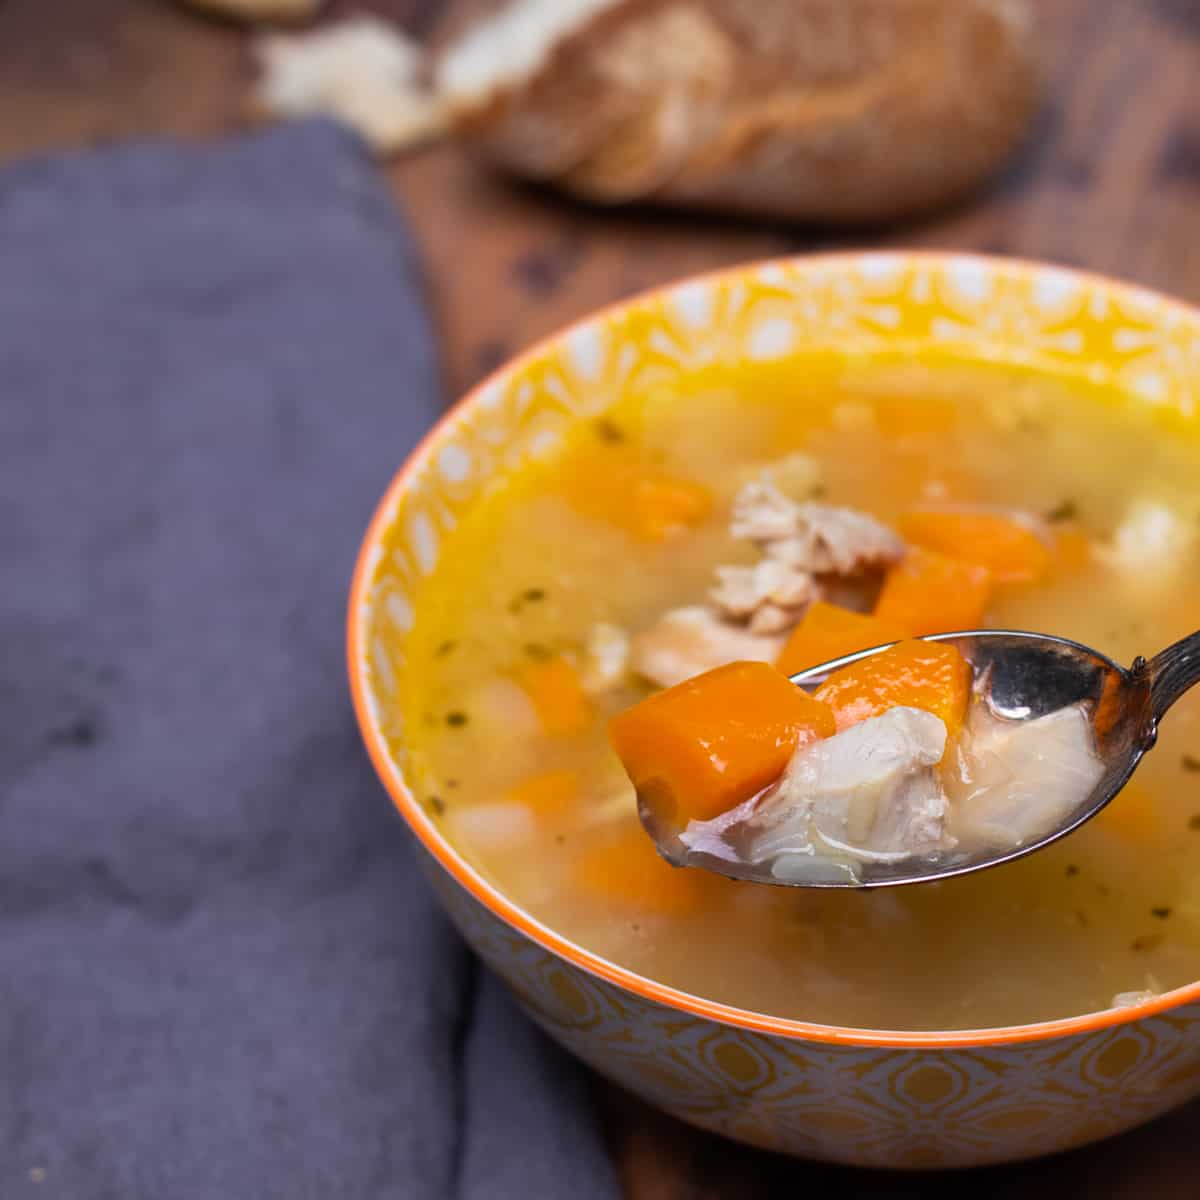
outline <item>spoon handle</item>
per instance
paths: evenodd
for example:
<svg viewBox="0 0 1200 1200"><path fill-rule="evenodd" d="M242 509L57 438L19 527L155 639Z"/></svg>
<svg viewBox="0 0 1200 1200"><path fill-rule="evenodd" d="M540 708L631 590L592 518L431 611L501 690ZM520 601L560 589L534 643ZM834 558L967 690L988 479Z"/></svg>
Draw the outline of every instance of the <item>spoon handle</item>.
<svg viewBox="0 0 1200 1200"><path fill-rule="evenodd" d="M1144 671L1150 687L1150 706L1155 722L1189 689L1200 682L1200 631L1180 640L1162 651L1144 665Z"/></svg>

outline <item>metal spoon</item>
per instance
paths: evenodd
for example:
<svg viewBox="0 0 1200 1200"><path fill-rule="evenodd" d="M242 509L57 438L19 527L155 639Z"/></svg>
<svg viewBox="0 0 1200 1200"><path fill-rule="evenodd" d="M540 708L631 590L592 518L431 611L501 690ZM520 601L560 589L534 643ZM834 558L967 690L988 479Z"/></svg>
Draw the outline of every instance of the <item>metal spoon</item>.
<svg viewBox="0 0 1200 1200"><path fill-rule="evenodd" d="M999 630L982 630L929 636L923 640L953 643L972 665L984 700L996 715L1016 719L1034 719L1082 702L1090 714L1095 748L1105 770L1096 787L1056 827L1036 839L1013 847L968 853L956 851L886 863L862 863L854 873L832 873L827 880L783 881L764 872L762 867L689 851L686 862L730 877L779 886L867 888L929 882L978 871L1028 855L1060 839L1098 814L1128 781L1144 754L1154 746L1159 721L1180 696L1200 680L1200 631L1183 639L1148 661L1140 657L1126 670L1099 652L1082 644L1045 634ZM840 658L791 677L792 682L807 689L820 684L832 672L889 648L881 646ZM665 857L681 866L685 856L676 837L660 827L648 805L641 804L641 820Z"/></svg>

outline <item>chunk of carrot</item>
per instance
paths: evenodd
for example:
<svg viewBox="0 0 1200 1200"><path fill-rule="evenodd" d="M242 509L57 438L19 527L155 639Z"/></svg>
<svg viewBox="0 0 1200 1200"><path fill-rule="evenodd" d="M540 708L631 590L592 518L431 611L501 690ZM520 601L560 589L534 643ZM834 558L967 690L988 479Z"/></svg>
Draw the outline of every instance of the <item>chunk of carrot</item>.
<svg viewBox="0 0 1200 1200"><path fill-rule="evenodd" d="M945 433L955 428L958 421L958 407L951 401L931 396L897 396L883 397L876 401L876 419L880 431L891 438L897 438Z"/></svg>
<svg viewBox="0 0 1200 1200"><path fill-rule="evenodd" d="M797 748L835 732L834 714L766 663L740 662L717 668L652 696L613 718L609 725L609 738L640 796L653 807L662 820L683 825L690 819L710 819L754 795L781 776Z"/></svg>
<svg viewBox="0 0 1200 1200"><path fill-rule="evenodd" d="M563 736L583 732L592 720L592 707L576 670L567 659L560 656L527 664L518 672L517 681L531 701L544 732L552 736Z"/></svg>
<svg viewBox="0 0 1200 1200"><path fill-rule="evenodd" d="M634 515L633 530L636 535L646 540L660 541L684 529L698 524L706 518L712 507L712 496L708 489L697 483L664 475L651 474L633 480L631 503Z"/></svg>
<svg viewBox="0 0 1200 1200"><path fill-rule="evenodd" d="M909 636L906 630L871 615L861 613L830 603L819 601L811 605L789 638L776 664L779 671L789 676L840 657L887 643L900 641Z"/></svg>
<svg viewBox="0 0 1200 1200"><path fill-rule="evenodd" d="M701 871L673 867L660 857L649 837L640 826L628 825L616 837L589 844L576 866L576 880L585 892L610 904L661 915L678 916L693 912L701 906L705 897L705 881Z"/></svg>
<svg viewBox="0 0 1200 1200"><path fill-rule="evenodd" d="M902 515L898 529L908 541L954 558L985 567L997 582L1033 582L1043 577L1051 565L1052 555L1045 543L1034 531L1018 520L996 513L963 509L918 509Z"/></svg>
<svg viewBox="0 0 1200 1200"><path fill-rule="evenodd" d="M524 805L539 818L553 817L567 810L577 801L579 794L579 777L575 771L562 769L547 771L528 778L509 790L504 797L507 801Z"/></svg>
<svg viewBox="0 0 1200 1200"><path fill-rule="evenodd" d="M945 723L948 736L953 737L962 727L971 691L972 673L970 665L954 646L944 643L909 640L834 672L815 693L815 698L833 709L839 731L898 706L913 707L933 713Z"/></svg>
<svg viewBox="0 0 1200 1200"><path fill-rule="evenodd" d="M914 546L888 573L873 613L881 621L904 628L917 635L977 628L982 624L992 585L990 573L983 567Z"/></svg>
<svg viewBox="0 0 1200 1200"><path fill-rule="evenodd" d="M650 542L660 542L703 521L710 513L713 503L711 492L702 485L650 467L602 462L578 470L569 480L569 497L575 508L586 515L618 526L637 539Z"/></svg>

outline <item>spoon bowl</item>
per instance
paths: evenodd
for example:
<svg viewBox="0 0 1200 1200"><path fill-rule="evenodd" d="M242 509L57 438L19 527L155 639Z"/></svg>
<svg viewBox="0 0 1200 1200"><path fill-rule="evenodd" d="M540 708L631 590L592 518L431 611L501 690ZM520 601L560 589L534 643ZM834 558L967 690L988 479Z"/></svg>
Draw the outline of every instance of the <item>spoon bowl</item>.
<svg viewBox="0 0 1200 1200"><path fill-rule="evenodd" d="M977 702L986 704L994 716L1017 721L1036 719L1078 704L1089 714L1094 747L1103 770L1096 785L1050 829L1016 844L975 850L953 849L887 861L866 861L853 870L831 859L828 872L802 878L777 878L761 865L685 846L675 833L662 827L649 805L640 804L641 820L661 852L671 863L705 869L736 879L782 887L869 888L924 883L975 872L1018 859L1050 845L1096 816L1126 784L1146 752L1154 746L1160 717L1187 690L1200 680L1200 633L1190 635L1148 661L1140 657L1126 669L1094 649L1067 639L1046 634L1005 630L974 630L925 636L922 640L951 643L973 667ZM792 676L790 682L806 689L817 687L832 673L890 648L890 643L839 658Z"/></svg>

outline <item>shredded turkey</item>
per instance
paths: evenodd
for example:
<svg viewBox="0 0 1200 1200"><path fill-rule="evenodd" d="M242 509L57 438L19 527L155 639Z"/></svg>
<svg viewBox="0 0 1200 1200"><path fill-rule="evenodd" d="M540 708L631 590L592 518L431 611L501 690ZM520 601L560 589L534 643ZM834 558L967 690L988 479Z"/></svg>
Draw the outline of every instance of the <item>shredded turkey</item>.
<svg viewBox="0 0 1200 1200"><path fill-rule="evenodd" d="M815 502L797 502L789 499L770 482L763 480L746 485L735 500L732 527L734 537L756 542L773 558L816 575L829 574L850 575L867 568L889 565L901 559L905 544L894 532L870 516L852 509Z"/></svg>
<svg viewBox="0 0 1200 1200"><path fill-rule="evenodd" d="M761 545L794 536L798 525L798 513L803 504L786 496L771 480L760 478L744 485L734 501L731 530L734 537L753 541Z"/></svg>
<svg viewBox="0 0 1200 1200"><path fill-rule="evenodd" d="M771 634L785 631L798 622L810 605L824 595L819 576L853 576L868 568L888 565L902 557L905 544L889 529L869 516L851 509L790 499L769 478L761 477L744 485L735 498L731 530L734 537L754 542L764 553L759 562L748 566L728 566L717 568L717 584L709 595L724 617L745 623L753 634Z"/></svg>
<svg viewBox="0 0 1200 1200"><path fill-rule="evenodd" d="M663 687L670 687L705 671L737 661L774 661L782 649L784 637L759 635L724 620L709 607L690 606L667 612L650 628L632 639L631 665L636 673Z"/></svg>
<svg viewBox="0 0 1200 1200"><path fill-rule="evenodd" d="M810 604L821 597L821 589L813 575L772 558L765 558L751 566L719 566L716 571L718 583L710 592L711 598L725 616L746 622L750 631L756 634L774 634L788 630Z"/></svg>
<svg viewBox="0 0 1200 1200"><path fill-rule="evenodd" d="M869 568L887 565L901 558L905 545L893 532L869 516L850 509L790 499L765 472L742 487L735 498L731 529L733 536L756 543L763 555L755 564L718 566L709 606L694 606L671 611L633 641L631 666L638 673L665 688L704 671L738 660L775 661L785 637L813 602L823 597L834 576L851 577Z"/></svg>

